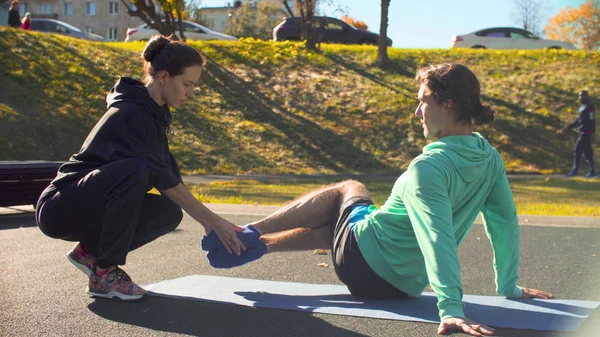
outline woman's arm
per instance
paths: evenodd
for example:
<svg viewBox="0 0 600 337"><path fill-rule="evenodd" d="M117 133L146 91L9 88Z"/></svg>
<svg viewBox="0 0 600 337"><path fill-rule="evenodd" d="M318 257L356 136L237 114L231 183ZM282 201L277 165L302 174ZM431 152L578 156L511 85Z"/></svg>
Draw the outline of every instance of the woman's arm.
<svg viewBox="0 0 600 337"><path fill-rule="evenodd" d="M236 255L240 255L241 250L246 250L245 246L237 237L235 233L235 225L211 211L193 196L181 182L174 187L161 191L161 193L176 203L194 219L202 225L206 231L215 230L215 231L229 253L235 252Z"/></svg>

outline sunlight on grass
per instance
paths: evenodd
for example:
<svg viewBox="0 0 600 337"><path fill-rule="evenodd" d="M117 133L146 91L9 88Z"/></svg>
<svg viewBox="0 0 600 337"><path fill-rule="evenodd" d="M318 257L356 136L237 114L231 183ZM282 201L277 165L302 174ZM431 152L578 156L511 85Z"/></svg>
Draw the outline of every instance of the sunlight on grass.
<svg viewBox="0 0 600 337"><path fill-rule="evenodd" d="M552 179L548 181L540 179L520 180L511 180L511 186L519 214L565 216L597 216L600 205L598 194L600 190L600 180L588 180L581 178L574 179ZM237 180L235 181L223 181L188 186L193 193L201 202L220 203L232 203L260 205L283 205L315 189L328 184L335 183L334 181L326 182L303 180L277 180L266 182L261 182L254 180ZM364 182L371 193L376 205L381 206L389 195L394 181L368 180Z"/></svg>

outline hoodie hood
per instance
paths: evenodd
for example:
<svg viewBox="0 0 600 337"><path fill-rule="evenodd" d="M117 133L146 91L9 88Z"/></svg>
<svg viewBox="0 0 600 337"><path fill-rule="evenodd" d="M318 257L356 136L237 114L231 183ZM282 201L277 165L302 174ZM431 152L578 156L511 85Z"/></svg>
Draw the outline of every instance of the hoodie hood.
<svg viewBox="0 0 600 337"><path fill-rule="evenodd" d="M434 142L424 147L423 154L426 155L437 153L441 154L449 159L448 162L455 168L459 175L464 181L469 182L475 180L482 174L487 174L485 169L493 158L495 152L492 146L479 133L473 132L471 136L451 136L443 137Z"/></svg>
<svg viewBox="0 0 600 337"><path fill-rule="evenodd" d="M144 83L134 79L126 77L121 77L109 92L106 99L108 108L114 107L121 103L127 102L142 105L148 109L155 117L159 121L169 125L172 117L168 105L161 106L151 97Z"/></svg>

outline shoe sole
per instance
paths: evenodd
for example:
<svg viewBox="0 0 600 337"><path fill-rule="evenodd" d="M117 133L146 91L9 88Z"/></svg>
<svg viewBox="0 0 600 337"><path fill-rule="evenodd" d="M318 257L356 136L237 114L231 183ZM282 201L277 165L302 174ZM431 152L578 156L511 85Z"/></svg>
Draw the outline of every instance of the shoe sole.
<svg viewBox="0 0 600 337"><path fill-rule="evenodd" d="M147 296L147 294L139 295L128 295L116 292L101 293L97 293L89 290L87 290L87 294L94 297L105 298L114 300L131 301L141 300Z"/></svg>
<svg viewBox="0 0 600 337"><path fill-rule="evenodd" d="M67 254L67 257L70 262L77 268L81 271L89 278L91 275L91 271L87 266L80 263L71 258L71 256Z"/></svg>

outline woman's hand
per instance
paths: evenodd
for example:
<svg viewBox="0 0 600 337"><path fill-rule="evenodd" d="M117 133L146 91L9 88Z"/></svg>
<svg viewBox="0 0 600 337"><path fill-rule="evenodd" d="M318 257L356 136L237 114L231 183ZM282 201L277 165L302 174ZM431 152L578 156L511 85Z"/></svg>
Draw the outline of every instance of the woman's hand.
<svg viewBox="0 0 600 337"><path fill-rule="evenodd" d="M242 250L246 251L245 245L238 239L236 235L236 231L242 230L239 227L226 220L220 217L216 222L212 224L212 229L214 230L226 249L230 254L234 253L239 256Z"/></svg>
<svg viewBox="0 0 600 337"><path fill-rule="evenodd" d="M484 325L478 324L466 318L453 317L449 317L442 320L439 326L437 333L439 334L443 334L449 331L462 331L470 335L475 336L493 335L496 331L492 328Z"/></svg>

